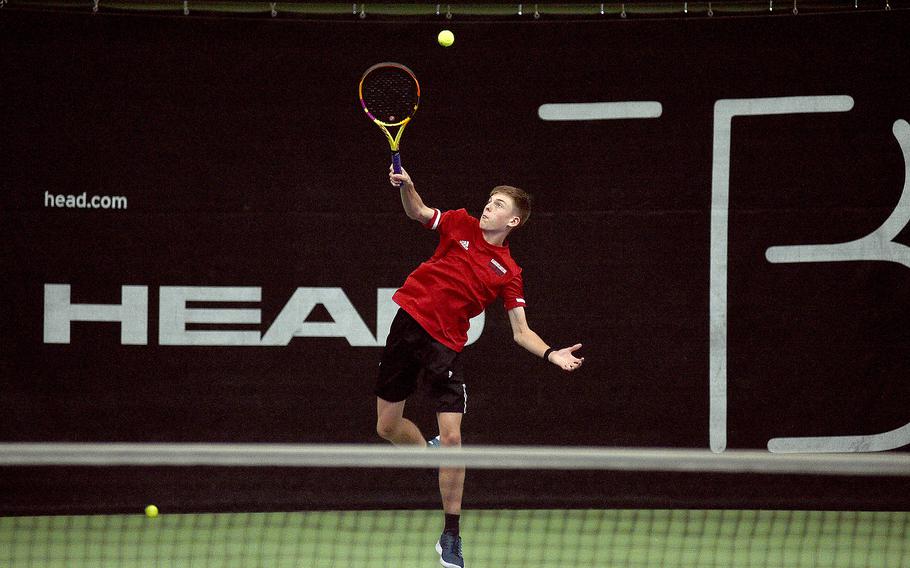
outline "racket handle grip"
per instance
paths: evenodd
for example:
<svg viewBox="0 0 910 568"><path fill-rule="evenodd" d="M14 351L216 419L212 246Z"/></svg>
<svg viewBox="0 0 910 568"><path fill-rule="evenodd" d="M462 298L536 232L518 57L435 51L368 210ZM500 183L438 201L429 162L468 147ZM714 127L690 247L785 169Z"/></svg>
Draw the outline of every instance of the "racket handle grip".
<svg viewBox="0 0 910 568"><path fill-rule="evenodd" d="M397 151L392 151L391 156L392 160L393 172L397 174L400 174L402 170L401 164L400 153Z"/></svg>

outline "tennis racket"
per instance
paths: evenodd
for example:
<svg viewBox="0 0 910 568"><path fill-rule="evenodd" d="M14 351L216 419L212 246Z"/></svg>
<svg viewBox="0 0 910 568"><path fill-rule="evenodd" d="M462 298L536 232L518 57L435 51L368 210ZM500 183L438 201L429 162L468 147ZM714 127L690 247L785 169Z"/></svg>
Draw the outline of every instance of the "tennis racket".
<svg viewBox="0 0 910 568"><path fill-rule="evenodd" d="M359 86L360 103L367 115L384 133L390 145L394 173L401 173L401 163L399 148L402 133L416 112L420 96L420 87L415 75L410 69L403 65L391 62L384 62L372 66L363 74ZM389 128L399 127L394 137L389 130Z"/></svg>

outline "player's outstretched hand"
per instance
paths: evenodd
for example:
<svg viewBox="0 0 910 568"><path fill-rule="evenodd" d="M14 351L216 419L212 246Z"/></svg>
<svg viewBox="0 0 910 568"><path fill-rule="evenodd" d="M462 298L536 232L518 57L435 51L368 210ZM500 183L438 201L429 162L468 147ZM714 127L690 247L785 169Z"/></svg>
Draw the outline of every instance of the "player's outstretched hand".
<svg viewBox="0 0 910 568"><path fill-rule="evenodd" d="M391 185L395 187L401 187L404 185L414 185L408 173L402 167L401 173L399 174L394 173L392 165L389 169L389 177Z"/></svg>
<svg viewBox="0 0 910 568"><path fill-rule="evenodd" d="M578 369L584 362L584 357L579 358L575 357L574 352L581 348L582 344L580 343L557 351L553 351L549 356L549 361L566 371L573 371Z"/></svg>

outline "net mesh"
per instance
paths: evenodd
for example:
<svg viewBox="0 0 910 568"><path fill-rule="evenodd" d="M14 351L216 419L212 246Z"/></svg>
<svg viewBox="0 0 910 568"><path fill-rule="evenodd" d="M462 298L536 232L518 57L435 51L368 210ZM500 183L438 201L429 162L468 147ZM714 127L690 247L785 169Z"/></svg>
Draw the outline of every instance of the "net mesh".
<svg viewBox="0 0 910 568"><path fill-rule="evenodd" d="M485 510L465 511L462 531L467 565L474 567L531 566L542 568L602 567L875 567L890 568L910 566L910 513L898 512L705 510ZM348 511L268 513L164 514L154 519L136 515L13 517L0 519L0 559L4 566L54 568L119 567L298 568L377 567L414 568L438 565L434 547L440 528L440 514L434 510Z"/></svg>
<svg viewBox="0 0 910 568"><path fill-rule="evenodd" d="M431 484L434 474L427 465L466 464L470 477L510 479L511 473L535 480L534 488L499 485L496 504L464 509L461 522L466 565L475 568L513 566L544 568L621 567L700 567L910 568L910 511L671 508L648 507L643 497L632 507L613 508L536 505L554 501L543 481L547 470L570 479L568 470L617 469L638 477L681 469L707 484L718 475L752 480L757 470L776 479L794 480L793 471L812 479L852 479L859 474L874 492L903 487L910 472L910 457L902 453L843 456L775 456L762 451L717 455L706 451L490 447L467 451L407 449L378 446L305 446L112 444L0 444L1 487L28 487L48 478L54 486L67 486L74 467L90 474L96 492L128 490L125 477L144 487L140 494L164 494L148 472L165 470L203 476L209 488L230 503L232 486L212 478L213 467L237 467L249 480L273 479L256 473L293 465L291 477L313 479L318 490L330 493L319 481L346 475L368 474L365 499L410 468L422 471L421 484ZM439 565L435 545L444 524L440 509L394 501L366 509L282 511L244 501L239 512L187 512L206 505L203 498L184 507L172 499L155 518L143 514L144 503L136 501L133 514L41 515L21 511L0 519L0 566L14 568L130 568L134 567L257 568L426 567ZM570 481L554 491L584 492L589 496L617 490L613 485L572 486ZM63 513L72 494L65 491L34 499L58 505ZM329 494L323 501L335 509L352 508L344 494ZM288 486L284 494L289 503L300 486ZM879 503L904 503L902 495ZM815 491L835 486L812 483ZM9 483L16 476L24 478L17 486ZM88 512L109 512L91 506ZM515 502L534 503L530 509Z"/></svg>

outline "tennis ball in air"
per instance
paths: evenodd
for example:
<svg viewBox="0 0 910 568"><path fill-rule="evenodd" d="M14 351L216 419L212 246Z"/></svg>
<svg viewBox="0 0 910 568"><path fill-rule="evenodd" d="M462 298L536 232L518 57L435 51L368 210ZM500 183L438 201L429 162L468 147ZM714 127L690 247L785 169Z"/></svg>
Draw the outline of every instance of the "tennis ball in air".
<svg viewBox="0 0 910 568"><path fill-rule="evenodd" d="M154 518L157 517L159 512L157 506L156 506L152 504L145 507L145 512L146 516L150 518Z"/></svg>
<svg viewBox="0 0 910 568"><path fill-rule="evenodd" d="M455 39L453 32L449 30L442 30L438 35L437 39L439 44L442 46L447 47L451 46L454 43Z"/></svg>

